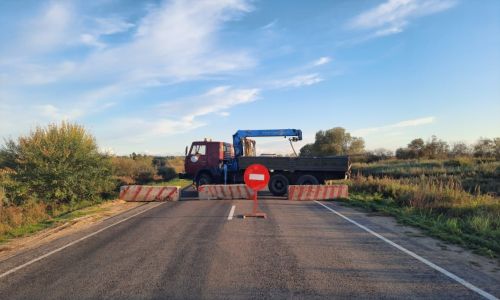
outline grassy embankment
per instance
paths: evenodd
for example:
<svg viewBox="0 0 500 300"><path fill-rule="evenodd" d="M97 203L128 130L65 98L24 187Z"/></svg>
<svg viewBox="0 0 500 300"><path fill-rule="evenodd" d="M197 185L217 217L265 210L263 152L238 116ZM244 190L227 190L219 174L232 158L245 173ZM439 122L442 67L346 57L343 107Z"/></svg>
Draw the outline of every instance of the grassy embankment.
<svg viewBox="0 0 500 300"><path fill-rule="evenodd" d="M470 158L462 158L442 160L398 160L394 159L371 163L354 163L352 175L358 175L378 177L386 177L398 179L402 178L411 179L416 183L423 177L429 177L449 181L453 180L459 183L465 191L476 193L487 193L495 195L500 195L500 161Z"/></svg>
<svg viewBox="0 0 500 300"><path fill-rule="evenodd" d="M98 199L100 200L88 201L84 200L71 204L61 204L48 206L46 203L39 201L32 201L19 205L4 206L0 204L0 243L5 242L10 239L13 238L26 236L47 228L53 227L80 217L97 213L103 210L101 206L107 199ZM192 180L179 179L177 176L167 181L162 180L160 176L156 176L155 180L142 184L161 185L168 185L185 187L191 184ZM176 158L167 161L167 165L173 168L178 172L181 172L183 167L180 163L181 158ZM0 177L0 202L1 204L6 196L2 185L9 179L5 177ZM117 197L110 197L111 200Z"/></svg>
<svg viewBox="0 0 500 300"><path fill-rule="evenodd" d="M413 161L409 162L393 160L379 163L356 165L358 175L346 182L350 187L350 199L345 200L347 204L364 208L370 211L381 212L395 217L402 223L419 227L431 235L446 241L458 244L471 249L478 253L492 257L500 257L500 199L497 195L499 180L499 162L479 163L462 167L452 166L446 161ZM471 182L478 183L475 187L470 186Z"/></svg>
<svg viewBox="0 0 500 300"><path fill-rule="evenodd" d="M21 237L32 234L44 229L56 226L74 219L99 212L103 210L100 206L104 201L83 201L70 207L61 205L49 214L45 203L30 203L20 206L0 207L0 243L4 242L12 238ZM152 185L168 185L184 187L191 184L193 181L176 178L169 181L163 182L153 182ZM0 191L0 201L2 196Z"/></svg>

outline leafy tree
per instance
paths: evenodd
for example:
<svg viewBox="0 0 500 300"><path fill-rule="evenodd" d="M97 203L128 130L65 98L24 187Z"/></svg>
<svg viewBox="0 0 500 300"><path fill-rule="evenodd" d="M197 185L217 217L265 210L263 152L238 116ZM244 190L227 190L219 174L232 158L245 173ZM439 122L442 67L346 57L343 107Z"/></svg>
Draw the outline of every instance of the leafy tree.
<svg viewBox="0 0 500 300"><path fill-rule="evenodd" d="M495 149L495 154L496 160L500 160L500 137L494 139Z"/></svg>
<svg viewBox="0 0 500 300"><path fill-rule="evenodd" d="M490 139L486 138L480 138L478 142L474 145L474 156L477 157L482 157L486 158L495 156L496 148L496 143L495 143L497 139L494 141Z"/></svg>
<svg viewBox="0 0 500 300"><path fill-rule="evenodd" d="M364 152L365 150L365 143L363 139L359 137L352 137L349 145L349 142L348 144L348 148L347 153L351 155L354 154L360 154Z"/></svg>
<svg viewBox="0 0 500 300"><path fill-rule="evenodd" d="M363 153L365 145L363 138L353 137L342 127L336 127L325 131L318 131L316 134L314 143L303 146L300 151L300 156L324 156L335 155L358 154Z"/></svg>
<svg viewBox="0 0 500 300"><path fill-rule="evenodd" d="M413 140L408 144L408 153L409 157L407 158L420 158L424 155L424 151L425 145L424 141L422 138L418 138Z"/></svg>
<svg viewBox="0 0 500 300"><path fill-rule="evenodd" d="M466 143L462 142L457 142L455 143L454 143L451 150L450 151L450 155L453 157L461 157L468 156L471 154L471 150L469 146Z"/></svg>
<svg viewBox="0 0 500 300"><path fill-rule="evenodd" d="M374 162L387 159L393 156L393 152L390 150L382 148L378 148L378 149L373 150L366 153L366 162Z"/></svg>
<svg viewBox="0 0 500 300"><path fill-rule="evenodd" d="M449 150L449 145L444 141L439 139L435 136L433 135L430 140L426 143L423 150L423 154L422 156L433 159L441 158L445 158L448 156Z"/></svg>
<svg viewBox="0 0 500 300"><path fill-rule="evenodd" d="M495 144L495 158L498 160L500 160L500 137L492 139L494 144Z"/></svg>
<svg viewBox="0 0 500 300"><path fill-rule="evenodd" d="M301 148L300 151L299 155L302 156L314 156L313 144L307 144Z"/></svg>
<svg viewBox="0 0 500 300"><path fill-rule="evenodd" d="M64 122L59 125L53 124L45 128L38 127L28 135L20 137L16 141L8 140L1 152L2 164L12 167L14 171L12 178L25 188L29 195L48 203L75 203L82 200L94 200L101 194L112 190L113 186L110 167L108 158L99 153L94 137L79 125ZM18 202L23 200L18 198Z"/></svg>
<svg viewBox="0 0 500 300"><path fill-rule="evenodd" d="M414 153L412 152L407 148L398 148L395 153L396 157L396 158L401 159L409 159L413 158Z"/></svg>

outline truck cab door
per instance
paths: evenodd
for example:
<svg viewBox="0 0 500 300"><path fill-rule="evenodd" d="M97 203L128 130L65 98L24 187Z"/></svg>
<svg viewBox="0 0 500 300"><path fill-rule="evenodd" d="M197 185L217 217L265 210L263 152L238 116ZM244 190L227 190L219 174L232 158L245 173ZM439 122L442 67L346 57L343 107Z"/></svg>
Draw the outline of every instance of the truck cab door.
<svg viewBox="0 0 500 300"><path fill-rule="evenodd" d="M193 144L189 153L186 157L185 168L185 172L194 176L198 171L206 167L208 162L207 159L207 144Z"/></svg>

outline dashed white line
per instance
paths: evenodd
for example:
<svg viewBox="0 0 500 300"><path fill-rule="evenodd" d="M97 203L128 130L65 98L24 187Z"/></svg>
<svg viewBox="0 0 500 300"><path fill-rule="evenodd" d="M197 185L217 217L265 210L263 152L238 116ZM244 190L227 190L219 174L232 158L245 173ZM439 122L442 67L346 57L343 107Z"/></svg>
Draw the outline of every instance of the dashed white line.
<svg viewBox="0 0 500 300"><path fill-rule="evenodd" d="M487 299L492 300L499 300L498 298L491 294L477 287L456 275L448 271L424 258L409 250L397 244L377 233L363 225L345 216L339 212L324 204L318 201L314 201L339 216L362 229L373 235L394 247L418 260L428 266L452 279Z"/></svg>
<svg viewBox="0 0 500 300"><path fill-rule="evenodd" d="M228 216L227 220L232 220L233 218L234 213L235 209L235 205L234 204L231 208L231 209Z"/></svg>
<svg viewBox="0 0 500 300"><path fill-rule="evenodd" d="M56 249L36 258L16 267L5 272L0 275L0 279L28 266L49 256L58 252L62 251L62 250L78 243L103 231L112 227L128 220L134 217L159 206L166 202L162 202L161 204L150 207L133 215L105 227L101 229L76 240Z"/></svg>

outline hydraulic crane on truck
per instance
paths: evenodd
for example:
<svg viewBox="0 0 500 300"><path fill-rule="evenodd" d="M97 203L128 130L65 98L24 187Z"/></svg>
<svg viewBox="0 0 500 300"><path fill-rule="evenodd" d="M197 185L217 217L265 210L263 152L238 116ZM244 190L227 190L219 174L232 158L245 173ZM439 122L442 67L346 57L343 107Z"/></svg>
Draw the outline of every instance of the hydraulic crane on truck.
<svg viewBox="0 0 500 300"><path fill-rule="evenodd" d="M299 129L270 129L268 130L238 130L233 136L233 142L234 154L235 158L242 156L244 156L244 146L245 144L249 145L251 143L245 143L245 139L252 137L282 137L286 138L289 137L289 142L294 142L302 140L302 131ZM238 170L237 160L234 160L230 162L229 161L228 166L230 170Z"/></svg>

